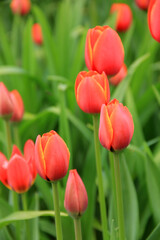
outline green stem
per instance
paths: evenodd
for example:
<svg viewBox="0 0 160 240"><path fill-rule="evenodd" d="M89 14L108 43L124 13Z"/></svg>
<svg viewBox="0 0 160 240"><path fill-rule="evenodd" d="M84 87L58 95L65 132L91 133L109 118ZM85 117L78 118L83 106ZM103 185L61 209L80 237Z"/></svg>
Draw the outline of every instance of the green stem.
<svg viewBox="0 0 160 240"><path fill-rule="evenodd" d="M108 229L107 217L106 212L105 198L104 193L103 187L102 170L101 163L100 152L100 148L98 134L98 115L93 115L93 119L94 135L95 148L96 162L97 171L98 183L99 197L100 205L100 209L102 225L102 229L103 239L105 240L109 240Z"/></svg>
<svg viewBox="0 0 160 240"><path fill-rule="evenodd" d="M55 216L55 220L56 230L57 240L61 240L63 239L62 232L61 220L60 215L59 202L59 198L58 191L57 182L53 182L52 184L53 194L54 206Z"/></svg>
<svg viewBox="0 0 160 240"><path fill-rule="evenodd" d="M27 203L26 193L22 193L24 194L21 194L22 200L23 210L26 211L28 210ZM26 230L26 239L28 239L26 240L31 239L30 236L30 229L28 220L25 220Z"/></svg>
<svg viewBox="0 0 160 240"><path fill-rule="evenodd" d="M8 120L5 120L6 135L7 145L7 150L8 160L10 158L12 151L12 144L11 135L10 124Z"/></svg>
<svg viewBox="0 0 160 240"><path fill-rule="evenodd" d="M19 136L18 127L17 123L13 123L13 131L15 143L18 147L20 150L21 148L20 140Z"/></svg>
<svg viewBox="0 0 160 240"><path fill-rule="evenodd" d="M114 153L114 165L115 175L116 191L117 207L118 218L119 232L119 240L125 240L125 235L124 222L123 207L122 190L121 181L120 172L119 161L119 157L118 153Z"/></svg>
<svg viewBox="0 0 160 240"><path fill-rule="evenodd" d="M74 218L74 222L75 234L75 239L78 240L82 240L81 226L81 222L80 218Z"/></svg>

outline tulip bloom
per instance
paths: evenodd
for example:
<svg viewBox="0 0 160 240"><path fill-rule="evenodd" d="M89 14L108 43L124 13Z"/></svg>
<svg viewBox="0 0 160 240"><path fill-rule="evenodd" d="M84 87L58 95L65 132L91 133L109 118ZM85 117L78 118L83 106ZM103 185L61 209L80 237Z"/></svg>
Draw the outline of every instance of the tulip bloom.
<svg viewBox="0 0 160 240"><path fill-rule="evenodd" d="M95 28L91 29L88 30L85 47L85 59L86 65L89 70L94 70L98 72L98 73L102 73L103 71L108 75L113 75L117 73L120 69L123 63L124 59L124 49L120 38L116 31L115 31L111 28L108 26L96 26Z"/></svg>
<svg viewBox="0 0 160 240"><path fill-rule="evenodd" d="M41 28L40 24L37 23L33 25L32 28L32 38L35 43L39 45L42 45L43 41L42 31Z"/></svg>
<svg viewBox="0 0 160 240"><path fill-rule="evenodd" d="M10 96L12 101L13 108L13 112L12 116L11 121L16 122L21 121L23 117L24 112L24 108L23 101L18 91L16 90L14 90L10 92Z"/></svg>
<svg viewBox="0 0 160 240"><path fill-rule="evenodd" d="M121 3L115 3L113 4L112 4L110 12L111 14L116 13L116 30L121 32L122 31L127 31L130 26L132 22L132 13L131 9L127 4Z"/></svg>
<svg viewBox="0 0 160 240"><path fill-rule="evenodd" d="M149 5L148 12L148 21L149 29L153 38L157 41L160 42L160 0L151 0Z"/></svg>
<svg viewBox="0 0 160 240"><path fill-rule="evenodd" d="M135 0L136 5L141 9L143 10L147 10L149 5L150 0Z"/></svg>
<svg viewBox="0 0 160 240"><path fill-rule="evenodd" d="M31 6L30 0L12 0L12 1L10 5L11 9L14 14L19 14L23 15L27 14L30 10Z"/></svg>
<svg viewBox="0 0 160 240"><path fill-rule="evenodd" d="M13 112L13 106L10 94L6 87L3 83L4 82L0 82L0 116L4 117L5 118L10 118Z"/></svg>
<svg viewBox="0 0 160 240"><path fill-rule="evenodd" d="M132 116L127 108L117 101L119 100L113 99L107 106L103 104L101 110L100 116L99 137L100 142L102 146L112 151L120 150L128 146L132 138L134 130L134 126Z"/></svg>
<svg viewBox="0 0 160 240"><path fill-rule="evenodd" d="M75 93L77 102L79 106L84 112L89 113L99 113L101 108L102 103L106 104L109 102L110 98L110 92L109 85L107 77L105 73L100 74L95 71L91 71L87 72L83 71L78 74L78 75L76 79L75 86Z"/></svg>
<svg viewBox="0 0 160 240"><path fill-rule="evenodd" d="M110 78L109 77L109 82L113 85L117 86L126 76L127 74L127 68L125 64L123 64L119 72L114 76Z"/></svg>
<svg viewBox="0 0 160 240"><path fill-rule="evenodd" d="M14 145L11 157L9 161L8 162L6 158L1 152L0 155L0 179L5 186L17 192L18 193L22 193L27 191L31 186L33 184L36 177L37 173L35 165L34 148L34 144L32 140L28 140L25 144L24 149L24 157L18 148Z"/></svg>
<svg viewBox="0 0 160 240"><path fill-rule="evenodd" d="M42 138L39 134L37 137L35 145L35 154L37 170L40 176L44 179L48 181L56 181L64 177L68 171L70 154L68 149L67 146L63 140L54 130L51 131L42 135Z"/></svg>
<svg viewBox="0 0 160 240"><path fill-rule="evenodd" d="M65 197L64 204L65 209L67 210L70 215L74 217L78 217L82 215L85 211L88 205L88 198L86 190L83 182L78 173L76 169L69 171L69 176L67 182L65 193Z"/></svg>

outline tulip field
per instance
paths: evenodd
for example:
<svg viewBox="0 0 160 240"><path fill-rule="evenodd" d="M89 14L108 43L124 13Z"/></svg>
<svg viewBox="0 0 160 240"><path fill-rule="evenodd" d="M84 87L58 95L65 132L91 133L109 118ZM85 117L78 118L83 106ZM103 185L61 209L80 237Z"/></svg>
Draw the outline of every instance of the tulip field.
<svg viewBox="0 0 160 240"><path fill-rule="evenodd" d="M160 240L160 0L116 0L112 1L96 0L2 0L0 4L0 240L114 240Z"/></svg>

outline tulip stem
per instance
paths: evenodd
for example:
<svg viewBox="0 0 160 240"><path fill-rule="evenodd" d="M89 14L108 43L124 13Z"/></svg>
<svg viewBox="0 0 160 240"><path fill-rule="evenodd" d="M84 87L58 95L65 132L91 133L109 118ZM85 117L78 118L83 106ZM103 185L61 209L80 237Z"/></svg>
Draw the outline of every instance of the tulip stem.
<svg viewBox="0 0 160 240"><path fill-rule="evenodd" d="M100 209L102 225L102 229L103 239L105 240L109 240L108 227L106 211L105 199L103 187L102 170L100 154L100 148L98 134L98 114L94 114L96 115L93 115L93 119L94 135L95 150L96 160L97 175L98 179L98 187L99 193Z"/></svg>
<svg viewBox="0 0 160 240"><path fill-rule="evenodd" d="M12 150L12 146L11 133L10 127L9 120L5 120L6 135L7 144L7 148L8 160L10 158Z"/></svg>
<svg viewBox="0 0 160 240"><path fill-rule="evenodd" d="M18 127L17 123L14 123L13 128L14 138L15 142L19 149L21 149L20 139L19 136Z"/></svg>
<svg viewBox="0 0 160 240"><path fill-rule="evenodd" d="M75 240L82 240L81 224L81 222L80 218L74 218L74 222L75 234Z"/></svg>
<svg viewBox="0 0 160 240"><path fill-rule="evenodd" d="M63 239L62 232L62 228L60 214L59 202L59 198L58 191L57 182L53 182L52 184L53 194L54 206L55 216L55 220L56 230L57 240L61 240Z"/></svg>
<svg viewBox="0 0 160 240"><path fill-rule="evenodd" d="M26 193L22 193L21 195L22 199L23 210L26 211L28 210L27 203ZM30 239L30 229L28 220L25 220L26 230L26 238L27 240Z"/></svg>
<svg viewBox="0 0 160 240"><path fill-rule="evenodd" d="M119 155L118 153L114 153L114 167L115 175L116 191L117 208L118 218L119 234L119 240L125 240L125 236L124 221L123 207L122 190L121 181L120 172L119 159Z"/></svg>

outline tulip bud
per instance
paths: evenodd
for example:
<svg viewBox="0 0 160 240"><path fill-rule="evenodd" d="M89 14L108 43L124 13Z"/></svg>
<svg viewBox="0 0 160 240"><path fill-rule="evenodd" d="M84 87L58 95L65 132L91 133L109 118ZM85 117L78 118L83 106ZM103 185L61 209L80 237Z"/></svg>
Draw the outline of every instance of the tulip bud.
<svg viewBox="0 0 160 240"><path fill-rule="evenodd" d="M78 217L82 215L85 211L88 205L88 198L86 190L83 182L78 173L76 169L69 171L69 176L67 182L65 193L64 207L72 217Z"/></svg>
<svg viewBox="0 0 160 240"><path fill-rule="evenodd" d="M143 10L147 10L149 5L150 0L135 0L136 5L141 9Z"/></svg>
<svg viewBox="0 0 160 240"><path fill-rule="evenodd" d="M148 23L150 32L152 36L156 41L160 42L160 0L151 0L149 5L148 12Z"/></svg>
<svg viewBox="0 0 160 240"><path fill-rule="evenodd" d="M35 154L37 171L42 178L48 181L56 181L64 177L68 171L70 154L68 149L65 143L61 137L54 131L53 130L49 132L42 135L42 138L39 134L37 137L35 145Z"/></svg>
<svg viewBox="0 0 160 240"><path fill-rule="evenodd" d="M8 91L6 87L3 83L4 82L0 82L0 116L6 119L9 119L11 116L13 112L13 106L9 91Z"/></svg>
<svg viewBox="0 0 160 240"><path fill-rule="evenodd" d="M120 69L123 63L124 59L124 49L120 38L116 31L115 31L111 28L108 26L96 26L95 28L91 29L88 30L85 47L85 59L86 65L89 70L94 70L98 72L98 73L102 73L103 71L108 75L113 75L117 73Z"/></svg>
<svg viewBox="0 0 160 240"><path fill-rule="evenodd" d="M42 31L41 28L40 24L37 23L33 25L32 28L32 38L35 43L39 45L42 45L43 41Z"/></svg>
<svg viewBox="0 0 160 240"><path fill-rule="evenodd" d="M16 90L14 90L10 92L10 96L12 101L13 107L13 114L11 120L11 121L16 122L21 121L23 117L24 112L24 108L23 101L18 91Z"/></svg>
<svg viewBox="0 0 160 240"><path fill-rule="evenodd" d="M0 155L0 179L5 186L17 192L18 193L22 193L27 191L31 186L33 184L36 177L37 172L35 166L34 144L32 140L28 140L25 144L24 151L24 156L23 156L19 149L14 145L11 157L8 163L7 159L1 152Z"/></svg>
<svg viewBox="0 0 160 240"><path fill-rule="evenodd" d="M132 116L127 108L117 101L119 100L113 99L107 106L103 104L101 110L100 116L99 137L100 142L102 146L112 151L120 150L128 146L132 138L134 130L134 126Z"/></svg>
<svg viewBox="0 0 160 240"><path fill-rule="evenodd" d="M75 86L75 93L77 102L79 106L84 112L89 113L99 113L101 108L102 103L106 104L109 102L110 98L110 92L109 85L107 77L105 73L100 74L95 71L91 71L87 72L83 71L78 74L78 75L76 79Z"/></svg>
<svg viewBox="0 0 160 240"><path fill-rule="evenodd" d="M31 5L30 0L12 0L11 4L10 5L11 9L14 14L19 14L23 15L27 14L30 10Z"/></svg>
<svg viewBox="0 0 160 240"><path fill-rule="evenodd" d="M126 76L127 74L127 68L125 64L123 64L119 72L114 76L110 78L109 77L109 82L113 85L117 86Z"/></svg>
<svg viewBox="0 0 160 240"><path fill-rule="evenodd" d="M110 12L111 14L116 13L116 30L119 31L124 31L128 30L128 29L130 26L132 22L132 12L130 8L127 4L121 3L116 3L112 4Z"/></svg>

